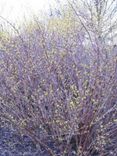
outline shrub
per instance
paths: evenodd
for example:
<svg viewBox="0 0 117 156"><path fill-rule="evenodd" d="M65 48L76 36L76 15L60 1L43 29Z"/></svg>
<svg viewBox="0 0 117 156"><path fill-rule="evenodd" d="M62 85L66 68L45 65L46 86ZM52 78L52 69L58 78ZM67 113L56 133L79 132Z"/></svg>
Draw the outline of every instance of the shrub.
<svg viewBox="0 0 117 156"><path fill-rule="evenodd" d="M81 156L96 155L104 156L116 155L117 141L117 97L117 58L115 55L111 55L113 51L112 46L110 51L109 45L97 44L95 40L89 44L87 44L87 33L85 29L78 31L75 29L70 32L72 33L63 35L53 31L49 32L42 26L37 25L34 30L29 33L25 31L18 36L10 38L8 43L4 45L4 51L0 53L1 57L0 62L0 117L10 121L18 129L20 133L28 135L34 140L36 144L40 144L42 146L52 155L57 155L47 144L47 139L49 138L57 144L60 151L61 155L68 155L72 151ZM99 44L101 38L97 38Z"/></svg>

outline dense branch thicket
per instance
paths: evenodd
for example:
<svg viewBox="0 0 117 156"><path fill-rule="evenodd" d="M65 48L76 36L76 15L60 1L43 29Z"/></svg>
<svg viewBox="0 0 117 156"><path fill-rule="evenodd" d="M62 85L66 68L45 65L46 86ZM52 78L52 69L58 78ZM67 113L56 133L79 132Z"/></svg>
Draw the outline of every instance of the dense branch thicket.
<svg viewBox="0 0 117 156"><path fill-rule="evenodd" d="M0 64L0 118L10 121L19 131L22 134L27 134L38 144L42 146L52 155L57 155L46 143L47 138L51 138L52 141L56 142L62 156L67 155L73 150L79 156L91 156L95 155L104 156L117 156L117 54L117 47L114 42L115 38L114 25L104 24L109 17L107 8L113 6L114 0L111 5L107 0L98 1L94 0L91 4L91 0L86 2L82 1L83 6L85 6L86 11L84 14L78 7L75 2L71 3L69 0L68 11L60 19L58 18L49 19L48 26L45 27L36 20L32 30L26 29L16 37L1 37ZM113 13L117 12L112 9Z"/></svg>

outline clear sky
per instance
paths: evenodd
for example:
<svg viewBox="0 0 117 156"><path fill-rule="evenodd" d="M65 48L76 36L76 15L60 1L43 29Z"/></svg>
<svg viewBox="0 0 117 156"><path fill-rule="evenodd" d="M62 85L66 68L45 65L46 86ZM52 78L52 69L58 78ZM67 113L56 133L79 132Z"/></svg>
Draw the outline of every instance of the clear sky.
<svg viewBox="0 0 117 156"><path fill-rule="evenodd" d="M11 22L15 23L16 22L20 23L24 17L28 18L32 16L33 14L37 14L36 15L41 11L42 11L44 15L45 11L46 13L49 12L51 6L52 8L56 7L57 7L56 1L61 1L59 0L0 0L0 16L3 16L4 17ZM65 0L61 0L63 2L61 3L65 2Z"/></svg>

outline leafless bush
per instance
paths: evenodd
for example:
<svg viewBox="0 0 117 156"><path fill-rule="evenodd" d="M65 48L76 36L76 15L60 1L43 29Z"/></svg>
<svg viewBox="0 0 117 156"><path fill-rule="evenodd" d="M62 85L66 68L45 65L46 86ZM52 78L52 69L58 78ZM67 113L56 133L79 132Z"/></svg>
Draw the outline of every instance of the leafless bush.
<svg viewBox="0 0 117 156"><path fill-rule="evenodd" d="M0 102L0 118L3 118L12 122L15 127L19 130L21 134L27 134L37 143L44 147L51 155L55 155L51 148L47 145L45 140L49 137L60 145L61 155L69 155L70 151L74 150L77 155L83 156L96 155L104 156L117 155L117 142L117 97L117 56L113 52L117 46L113 47L105 43L100 43L101 34L96 36L94 41L94 36L90 38L90 34L89 27L85 27L81 21L81 27L80 31L73 30L65 36L53 31L52 33L49 32L42 27L37 26L34 30L29 33L28 31L21 34L19 38L11 38L8 43L4 47L5 50L0 52ZM87 42L87 30L88 32L88 45Z"/></svg>

